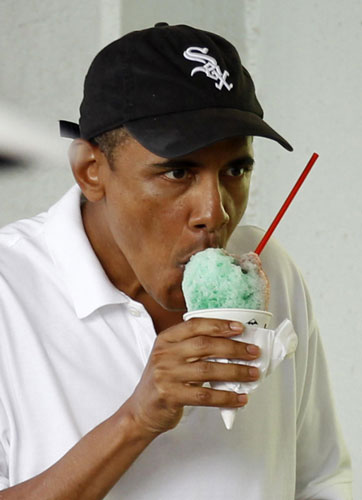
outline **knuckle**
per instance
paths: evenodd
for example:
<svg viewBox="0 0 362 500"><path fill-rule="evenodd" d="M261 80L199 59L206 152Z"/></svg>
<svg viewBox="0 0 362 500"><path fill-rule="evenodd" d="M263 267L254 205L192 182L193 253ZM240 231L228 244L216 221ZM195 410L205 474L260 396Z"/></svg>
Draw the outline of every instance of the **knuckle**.
<svg viewBox="0 0 362 500"><path fill-rule="evenodd" d="M157 394L157 398L160 406L164 407L165 406L166 406L170 399L170 392L166 386L164 385L158 385L156 386Z"/></svg>
<svg viewBox="0 0 362 500"><path fill-rule="evenodd" d="M236 364L232 364L232 375L237 381L242 380L245 376L245 372L244 368L240 365Z"/></svg>
<svg viewBox="0 0 362 500"><path fill-rule="evenodd" d="M228 391L224 393L223 398L222 406L228 407L236 405L237 397L236 393L229 391Z"/></svg>
<svg viewBox="0 0 362 500"><path fill-rule="evenodd" d="M195 350L196 348L198 352L204 352L209 348L210 344L210 338L206 336L199 336L194 338Z"/></svg>
<svg viewBox="0 0 362 500"><path fill-rule="evenodd" d="M164 346L162 342L157 342L159 343L155 343L155 344L152 351L152 355L151 355L154 360L157 360L163 356L165 352L165 350Z"/></svg>
<svg viewBox="0 0 362 500"><path fill-rule="evenodd" d="M217 334L221 332L225 332L227 329L228 321L222 320L212 320L214 321L210 324L209 329L210 333L212 333Z"/></svg>
<svg viewBox="0 0 362 500"><path fill-rule="evenodd" d="M212 370L213 367L211 362L201 362L197 364L197 368L200 374L203 375L209 375Z"/></svg>
<svg viewBox="0 0 362 500"><path fill-rule="evenodd" d="M229 321L223 320L199 318L192 318L186 323L188 323L192 333L197 334L204 331L208 333L208 334L213 333L225 332L228 322Z"/></svg>
<svg viewBox="0 0 362 500"><path fill-rule="evenodd" d="M165 370L161 367L159 366L155 368L153 374L154 382L156 386L158 389L159 390L161 389L163 384L165 380Z"/></svg>
<svg viewBox="0 0 362 500"><path fill-rule="evenodd" d="M210 392L206 390L199 390L195 393L195 397L197 401L204 404L210 402L212 396Z"/></svg>
<svg viewBox="0 0 362 500"><path fill-rule="evenodd" d="M229 366L230 374L230 379L233 381L246 381L250 379L249 370L247 366L234 363L227 365Z"/></svg>
<svg viewBox="0 0 362 500"><path fill-rule="evenodd" d="M230 400L229 398L230 405L235 406L239 406L241 405L240 398L239 400L240 395L239 394L234 392L230 392ZM242 406L245 406L247 403L247 396L246 399L244 403L242 403Z"/></svg>
<svg viewBox="0 0 362 500"><path fill-rule="evenodd" d="M192 333L197 333L199 328L199 318L193 318L188 321L188 323L189 327Z"/></svg>
<svg viewBox="0 0 362 500"><path fill-rule="evenodd" d="M216 324L214 326L215 330L218 331L224 332L227 330L228 330L229 321L227 320L218 320Z"/></svg>
<svg viewBox="0 0 362 500"><path fill-rule="evenodd" d="M244 354L244 350L242 345L240 342L232 340L230 340L231 346L231 356L228 356L235 359L241 359Z"/></svg>

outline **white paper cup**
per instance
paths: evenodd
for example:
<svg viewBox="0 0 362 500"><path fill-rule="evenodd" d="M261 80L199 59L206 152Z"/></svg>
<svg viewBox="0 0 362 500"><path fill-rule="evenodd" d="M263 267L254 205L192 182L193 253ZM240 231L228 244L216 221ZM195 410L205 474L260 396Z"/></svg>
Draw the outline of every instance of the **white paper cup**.
<svg viewBox="0 0 362 500"><path fill-rule="evenodd" d="M272 315L273 314L267 311L248 309L226 308L216 308L214 309L204 309L188 312L183 315L183 319L186 321L193 318L213 318L218 319L233 320L241 322L247 327L247 325L255 326L261 328L268 328Z"/></svg>
<svg viewBox="0 0 362 500"><path fill-rule="evenodd" d="M248 331L250 329L267 329L273 314L267 311L247 309L227 308L216 308L214 309L209 309L197 310L186 313L183 315L183 319L187 321L193 318L211 318L238 321L244 324L245 328L244 333L233 338L236 340L241 341L247 337ZM237 411L237 409L224 408L220 408L222 418L227 429L231 429L233 425ZM218 382L214 383L211 383L211 387L223 390L231 390L232 384ZM250 364L250 362L245 362L245 364Z"/></svg>

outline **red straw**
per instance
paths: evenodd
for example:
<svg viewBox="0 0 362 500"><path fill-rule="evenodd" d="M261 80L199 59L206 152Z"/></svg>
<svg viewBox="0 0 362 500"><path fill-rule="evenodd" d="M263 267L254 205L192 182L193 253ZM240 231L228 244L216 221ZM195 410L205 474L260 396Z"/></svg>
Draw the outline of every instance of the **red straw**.
<svg viewBox="0 0 362 500"><path fill-rule="evenodd" d="M273 221L260 242L255 251L256 254L260 255L265 246L279 223L281 219L303 183L313 166L319 155L314 152L309 161L290 193Z"/></svg>

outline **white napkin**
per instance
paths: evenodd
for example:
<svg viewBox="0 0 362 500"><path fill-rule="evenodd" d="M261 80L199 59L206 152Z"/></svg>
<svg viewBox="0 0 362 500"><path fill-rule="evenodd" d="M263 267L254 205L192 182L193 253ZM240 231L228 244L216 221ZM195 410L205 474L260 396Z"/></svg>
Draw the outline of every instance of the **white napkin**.
<svg viewBox="0 0 362 500"><path fill-rule="evenodd" d="M286 319L274 330L267 329L246 325L244 332L240 335L233 337L233 340L254 344L259 346L261 350L261 356L253 361L235 360L220 358L209 360L225 363L235 363L253 366L258 368L260 373L260 377L257 381L245 382L210 382L210 386L215 389L233 391L239 393L250 393L256 390L265 377L272 373L279 364L287 357L291 357L294 353L297 347L298 339L290 320ZM220 408L222 417L225 425L228 430L232 428L236 415L237 409Z"/></svg>

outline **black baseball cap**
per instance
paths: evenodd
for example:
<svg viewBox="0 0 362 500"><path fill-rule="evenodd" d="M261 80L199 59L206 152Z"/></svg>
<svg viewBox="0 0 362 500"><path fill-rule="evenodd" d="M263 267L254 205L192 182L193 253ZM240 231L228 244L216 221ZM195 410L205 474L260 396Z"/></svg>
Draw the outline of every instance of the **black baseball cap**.
<svg viewBox="0 0 362 500"><path fill-rule="evenodd" d="M184 155L224 139L236 136L260 136L275 140L291 152L293 147L263 120L263 111L257 99L253 82L249 73L242 64L234 46L219 35L184 25L170 26L166 23L157 23L154 27L132 32L113 42L100 51L93 61L85 78L83 100L80 107L79 125L71 122L60 121L61 136L66 137L80 137L88 140L124 125L134 138L147 149L161 157L170 158Z"/></svg>

